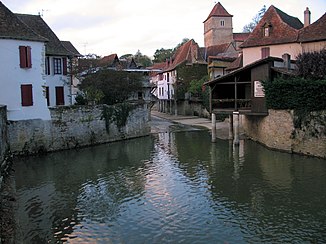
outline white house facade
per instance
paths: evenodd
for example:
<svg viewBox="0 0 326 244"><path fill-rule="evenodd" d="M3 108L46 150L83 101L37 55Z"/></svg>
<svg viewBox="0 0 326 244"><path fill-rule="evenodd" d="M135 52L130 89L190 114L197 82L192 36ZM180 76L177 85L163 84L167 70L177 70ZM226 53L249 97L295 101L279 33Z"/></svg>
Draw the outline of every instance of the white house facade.
<svg viewBox="0 0 326 244"><path fill-rule="evenodd" d="M0 20L1 24L0 29L0 74L1 72L0 81L1 85L0 94L0 104L7 105L7 114L8 120L22 120L35 119L50 120L50 113L46 103L44 88L45 83L44 74L44 68L45 46L46 39L34 33L16 18L14 14L9 10L0 2Z"/></svg>

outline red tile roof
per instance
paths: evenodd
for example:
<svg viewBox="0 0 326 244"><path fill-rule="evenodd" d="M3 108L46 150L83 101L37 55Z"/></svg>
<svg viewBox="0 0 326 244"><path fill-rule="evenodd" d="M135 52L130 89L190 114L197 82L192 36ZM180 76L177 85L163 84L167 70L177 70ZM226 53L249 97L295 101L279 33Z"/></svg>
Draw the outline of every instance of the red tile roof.
<svg viewBox="0 0 326 244"><path fill-rule="evenodd" d="M178 48L176 52L172 58L172 62L170 61L168 68L164 71L169 71L174 69L178 66L184 63L205 63L205 61L201 55L200 49L197 43L192 39L191 39Z"/></svg>
<svg viewBox="0 0 326 244"><path fill-rule="evenodd" d="M119 58L118 58L117 54L110 54L112 55L105 56L101 59L99 61L99 65L104 66L111 66L115 63L113 62L119 62Z"/></svg>
<svg viewBox="0 0 326 244"><path fill-rule="evenodd" d="M233 17L233 15L230 15L226 10L221 4L219 1L213 8L206 20L203 22L205 22L210 18L214 16L215 17Z"/></svg>
<svg viewBox="0 0 326 244"><path fill-rule="evenodd" d="M304 27L303 26L299 19L288 15L275 7L271 5L253 31L248 38L240 47L245 48L243 47L248 47L268 45L297 42L299 30ZM270 36L263 36L263 29L266 24L270 26Z"/></svg>
<svg viewBox="0 0 326 244"><path fill-rule="evenodd" d="M233 33L233 37L234 41L238 41L242 42L244 41L249 37L250 33Z"/></svg>
<svg viewBox="0 0 326 244"><path fill-rule="evenodd" d="M243 54L241 54L238 58L231 63L226 69L226 71L232 71L237 69L243 67Z"/></svg>
<svg viewBox="0 0 326 244"><path fill-rule="evenodd" d="M304 42L319 41L326 40L326 12L324 15L315 22L312 24L300 30L299 35L298 42Z"/></svg>
<svg viewBox="0 0 326 244"><path fill-rule="evenodd" d="M232 43L223 43L225 44L215 45L207 47L207 56L215 56L221 53L225 53L231 44Z"/></svg>

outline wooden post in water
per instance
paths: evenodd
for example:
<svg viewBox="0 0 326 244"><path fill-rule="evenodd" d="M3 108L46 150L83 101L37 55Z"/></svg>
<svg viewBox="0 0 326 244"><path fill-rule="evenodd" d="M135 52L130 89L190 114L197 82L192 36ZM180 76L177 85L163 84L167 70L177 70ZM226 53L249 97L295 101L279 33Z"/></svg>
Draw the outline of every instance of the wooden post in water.
<svg viewBox="0 0 326 244"><path fill-rule="evenodd" d="M233 144L236 146L240 145L239 144L239 112L235 111L237 112L233 112L234 118L234 137Z"/></svg>
<svg viewBox="0 0 326 244"><path fill-rule="evenodd" d="M212 142L215 143L216 141L216 116L213 112L212 114Z"/></svg>
<svg viewBox="0 0 326 244"><path fill-rule="evenodd" d="M233 123L233 114L230 114L229 117L229 140L233 140L234 138Z"/></svg>

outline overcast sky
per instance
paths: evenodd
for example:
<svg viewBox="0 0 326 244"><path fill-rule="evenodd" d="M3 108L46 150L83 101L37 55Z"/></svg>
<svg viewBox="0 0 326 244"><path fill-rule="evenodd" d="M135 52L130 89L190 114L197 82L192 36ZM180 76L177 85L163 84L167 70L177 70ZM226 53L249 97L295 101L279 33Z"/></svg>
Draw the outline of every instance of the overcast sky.
<svg viewBox="0 0 326 244"><path fill-rule="evenodd" d="M70 40L80 53L93 53L103 56L116 53L120 56L129 53L134 54L139 50L144 54L152 56L157 48L173 48L185 38L193 39L202 47L204 42L203 33L203 22L208 16L217 1L209 0L105 0L1 0L12 12L17 13L34 14L43 13L43 18L61 40ZM229 13L233 15L233 32L242 32L242 27L250 22L262 7L273 5L289 15L297 17L303 22L303 12L307 6L311 10L312 23L322 16L326 10L326 0L275 0L263 1L259 0L233 1L219 1Z"/></svg>

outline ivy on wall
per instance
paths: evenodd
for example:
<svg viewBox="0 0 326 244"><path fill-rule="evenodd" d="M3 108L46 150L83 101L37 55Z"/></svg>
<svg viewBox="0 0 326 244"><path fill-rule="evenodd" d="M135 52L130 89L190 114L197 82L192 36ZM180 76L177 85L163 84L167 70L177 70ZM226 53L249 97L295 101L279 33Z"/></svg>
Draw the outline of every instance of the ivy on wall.
<svg viewBox="0 0 326 244"><path fill-rule="evenodd" d="M110 124L115 123L118 128L120 129L126 125L129 114L132 111L136 108L136 106L127 102L123 102L125 103L121 103L113 105L103 105L102 115L102 119L105 119L105 121L107 133L109 133L109 130Z"/></svg>

